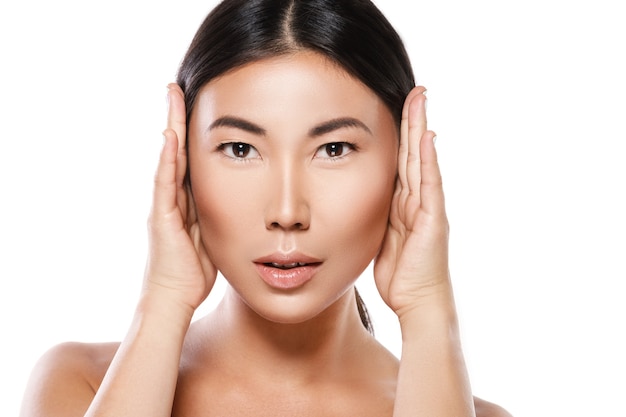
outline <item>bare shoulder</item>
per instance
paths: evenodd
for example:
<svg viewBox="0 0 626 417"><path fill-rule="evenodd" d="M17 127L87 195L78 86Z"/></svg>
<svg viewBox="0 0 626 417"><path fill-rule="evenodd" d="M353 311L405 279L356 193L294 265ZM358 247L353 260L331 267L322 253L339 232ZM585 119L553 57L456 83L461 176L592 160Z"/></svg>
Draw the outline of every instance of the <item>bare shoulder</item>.
<svg viewBox="0 0 626 417"><path fill-rule="evenodd" d="M477 417L512 417L512 415L499 405L486 401L477 397L474 397L474 403Z"/></svg>
<svg viewBox="0 0 626 417"><path fill-rule="evenodd" d="M82 416L91 402L117 350L119 343L88 344L69 342L55 346L49 350L39 359L32 372L24 395L21 413L21 417L53 416Z"/></svg>

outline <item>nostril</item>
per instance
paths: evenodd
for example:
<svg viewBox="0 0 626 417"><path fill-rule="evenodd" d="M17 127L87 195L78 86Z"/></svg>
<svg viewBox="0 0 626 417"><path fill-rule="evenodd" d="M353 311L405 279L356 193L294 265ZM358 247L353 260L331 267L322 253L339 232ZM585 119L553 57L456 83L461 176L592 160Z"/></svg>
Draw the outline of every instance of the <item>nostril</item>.
<svg viewBox="0 0 626 417"><path fill-rule="evenodd" d="M281 229L289 229L302 230L306 228L302 222L298 222L291 224L282 224L278 222L275 221L270 224L270 228L272 229L276 229L280 228Z"/></svg>

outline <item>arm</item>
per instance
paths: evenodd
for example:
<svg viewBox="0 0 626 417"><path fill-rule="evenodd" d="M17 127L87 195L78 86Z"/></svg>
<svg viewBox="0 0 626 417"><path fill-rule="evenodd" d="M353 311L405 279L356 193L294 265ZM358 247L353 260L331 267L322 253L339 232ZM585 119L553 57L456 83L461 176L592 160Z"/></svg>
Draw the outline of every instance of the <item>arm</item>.
<svg viewBox="0 0 626 417"><path fill-rule="evenodd" d="M434 144L434 132L426 130L424 87L416 87L407 98L403 112L398 162L398 179L391 210L389 227L374 270L377 285L382 297L399 317L403 342L394 413L394 417L423 416L453 417L475 416L471 390L461 347L454 300L448 272L448 226L444 203L442 184Z"/></svg>
<svg viewBox="0 0 626 417"><path fill-rule="evenodd" d="M31 377L31 383L24 399L24 403L37 402L37 407L25 407L21 417L68 417L72 416L105 417L170 417L178 375L180 356L185 335L195 310L211 291L217 272L209 260L199 235L191 199L183 183L186 169L185 132L186 125L183 93L177 85L169 85L169 97L168 126L164 133L164 143L155 177L153 205L149 222L150 248L141 296L128 332L116 353L99 387L93 388L86 382L87 364L75 364L70 372L63 365L62 355L50 355L42 361Z"/></svg>
<svg viewBox="0 0 626 417"><path fill-rule="evenodd" d="M137 416L170 417L177 380L180 356L184 337L191 319L191 314L178 310L179 306L164 299L147 297L140 301L130 328L111 364L87 412L84 417L117 416Z"/></svg>
<svg viewBox="0 0 626 417"><path fill-rule="evenodd" d="M462 352L454 307L447 294L439 296L431 296L431 300L401 319L401 326L403 342L395 405L394 416L474 416L474 405L469 381Z"/></svg>
<svg viewBox="0 0 626 417"><path fill-rule="evenodd" d="M89 405L95 393L95 388L85 372L93 361L89 353L90 349L86 349L86 345L75 343L63 343L50 349L39 359L30 376L23 400L20 415L21 417L34 416L82 416ZM110 357L114 353L114 349L107 349ZM93 347L99 351L97 355L103 352L99 347Z"/></svg>

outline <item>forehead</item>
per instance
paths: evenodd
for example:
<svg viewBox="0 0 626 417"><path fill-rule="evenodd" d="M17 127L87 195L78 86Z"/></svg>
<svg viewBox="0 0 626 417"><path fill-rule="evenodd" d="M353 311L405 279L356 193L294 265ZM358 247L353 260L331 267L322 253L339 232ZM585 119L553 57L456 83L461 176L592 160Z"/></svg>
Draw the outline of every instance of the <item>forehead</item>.
<svg viewBox="0 0 626 417"><path fill-rule="evenodd" d="M380 99L372 90L339 66L322 55L307 50L253 62L235 69L211 81L202 88L198 96L192 115L192 120L196 118L215 118L230 114L238 115L270 123L283 121L287 118L296 118L300 121L311 124L340 116L345 117L356 117L370 123L379 123L390 118L393 124L391 113Z"/></svg>

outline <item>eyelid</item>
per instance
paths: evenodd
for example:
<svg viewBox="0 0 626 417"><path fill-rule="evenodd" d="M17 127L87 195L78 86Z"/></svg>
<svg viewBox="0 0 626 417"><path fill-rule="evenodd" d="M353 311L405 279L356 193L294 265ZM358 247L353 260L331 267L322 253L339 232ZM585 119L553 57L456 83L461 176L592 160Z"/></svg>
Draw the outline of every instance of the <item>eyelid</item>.
<svg viewBox="0 0 626 417"><path fill-rule="evenodd" d="M245 162L254 159L259 159L260 155L257 149L252 145L245 142L238 141L222 142L217 146L216 150L222 153L226 157L231 159L237 161ZM245 145L249 147L249 154L243 157L235 155L232 151L232 146L237 144Z"/></svg>
<svg viewBox="0 0 626 417"><path fill-rule="evenodd" d="M318 158L335 161L343 158L358 150L358 146L354 143L345 141L332 141L322 145L316 150L315 157ZM323 156L319 156L320 152L325 152L327 145L337 144L348 148L347 153L344 148L342 155L332 156L327 155Z"/></svg>

